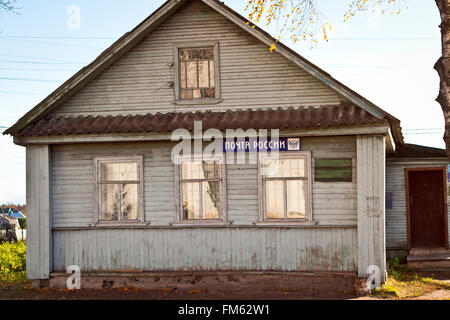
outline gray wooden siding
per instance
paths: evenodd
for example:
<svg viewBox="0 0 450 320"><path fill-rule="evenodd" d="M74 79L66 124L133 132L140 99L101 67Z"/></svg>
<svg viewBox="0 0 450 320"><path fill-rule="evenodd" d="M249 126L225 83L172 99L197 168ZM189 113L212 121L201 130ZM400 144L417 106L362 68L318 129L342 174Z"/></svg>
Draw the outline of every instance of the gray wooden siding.
<svg viewBox="0 0 450 320"><path fill-rule="evenodd" d="M445 159L440 159L434 160L426 159L422 160L418 159L390 160L388 158L386 166L386 192L391 192L393 197L393 209L386 209L386 243L387 249L401 249L406 250L408 246L407 220L406 205L405 169L406 168L431 167L438 167L447 166L449 160ZM450 196L448 193L447 198L448 212L450 213ZM450 214L449 215L449 225L448 227L450 231ZM449 233L449 242L450 240L450 232Z"/></svg>
<svg viewBox="0 0 450 320"><path fill-rule="evenodd" d="M357 177L358 189L358 276L363 277L368 276L367 271L369 266L374 265L380 267L381 271L382 281L384 281L386 268L385 231L385 136L357 136L357 147L358 169Z"/></svg>
<svg viewBox="0 0 450 320"><path fill-rule="evenodd" d="M27 242L26 240L27 253L26 266L28 279L47 279L51 270L52 263L51 206L50 202L51 194L51 175L50 152L48 145L26 147L26 192L27 214Z"/></svg>
<svg viewBox="0 0 450 320"><path fill-rule="evenodd" d="M94 156L113 155L129 155L144 154L144 212L146 221L150 221L152 225L166 225L174 221L175 209L175 202L174 169L171 160L171 147L174 143L159 142L145 143L91 144L79 145L55 145L52 152L53 172L53 227L84 227L93 222L94 202L94 175L93 160ZM315 137L302 139L302 150L312 150L312 157L338 157L353 158L353 182L330 183L326 182L313 182L313 219L321 225L341 225L356 226L357 221L356 152L356 143L354 137ZM227 169L227 196L228 218L236 224L250 225L258 219L258 188L257 165L245 164L228 164ZM314 175L314 160L313 165L313 177Z"/></svg>
<svg viewBox="0 0 450 320"><path fill-rule="evenodd" d="M215 105L177 106L176 111L199 110L220 110L244 108L258 108L332 104L339 103L343 98L325 85L286 59L276 52L270 52L266 46L199 1L195 1L182 8L122 58L105 71L53 113L64 116L75 115L144 114L150 112L174 112L174 92L166 83L174 80L174 69L168 66L169 62L174 61L173 52L174 42L219 41L220 49L220 70L222 103Z"/></svg>
<svg viewBox="0 0 450 320"><path fill-rule="evenodd" d="M284 270L311 271L316 270L355 271L357 262L356 225L357 218L356 195L356 138L351 136L345 137L314 137L302 139L302 150L312 150L312 157L352 157L354 164L354 181L345 183L313 183L313 219L318 222L318 226L298 227L259 227L252 225L258 218L258 205L257 166L246 164L227 164L227 197L228 219L233 221L232 227L212 228L179 228L170 226L175 216L174 168L170 158L172 143L167 142L61 145L53 146L52 158L53 170L53 186L54 270L62 270L69 264L77 264L84 270L180 270L184 269L249 270ZM144 154L144 203L145 219L151 223L147 229L81 230L93 222L94 200L93 157L98 156Z"/></svg>
<svg viewBox="0 0 450 320"><path fill-rule="evenodd" d="M155 229L71 231L54 231L54 271L63 271L70 265L79 265L82 272L95 271L149 271L222 270L226 271L237 270L312 271L356 271L357 259L357 233L355 227L286 229L248 227L250 228L195 228L173 229Z"/></svg>

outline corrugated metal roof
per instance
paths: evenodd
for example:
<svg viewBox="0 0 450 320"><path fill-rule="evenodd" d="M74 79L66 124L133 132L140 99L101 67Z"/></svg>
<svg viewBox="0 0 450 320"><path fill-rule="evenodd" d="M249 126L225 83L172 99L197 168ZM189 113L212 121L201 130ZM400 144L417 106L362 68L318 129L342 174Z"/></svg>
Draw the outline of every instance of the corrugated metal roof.
<svg viewBox="0 0 450 320"><path fill-rule="evenodd" d="M303 108L243 110L220 112L200 112L176 113L118 116L98 116L60 117L46 118L39 121L35 124L27 127L18 135L23 136L43 136L89 134L128 133L162 133L171 132L179 128L194 130L194 121L202 121L203 130L214 128L221 130L230 129L288 129L324 128L330 127L360 125L386 122L375 117L358 107L340 105L338 106L328 106Z"/></svg>
<svg viewBox="0 0 450 320"><path fill-rule="evenodd" d="M447 158L446 150L437 148L430 147L411 144L405 144L397 147L395 153L388 153L387 156L389 158L403 158L401 159L408 158Z"/></svg>

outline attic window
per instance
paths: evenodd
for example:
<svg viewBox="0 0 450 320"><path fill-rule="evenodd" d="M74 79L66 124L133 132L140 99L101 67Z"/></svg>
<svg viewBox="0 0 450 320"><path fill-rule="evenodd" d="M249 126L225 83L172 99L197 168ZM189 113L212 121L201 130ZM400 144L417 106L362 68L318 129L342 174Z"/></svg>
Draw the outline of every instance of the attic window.
<svg viewBox="0 0 450 320"><path fill-rule="evenodd" d="M215 81L214 58L214 51L212 47L207 49L183 49L179 51L180 67L180 95L181 99L213 98L215 97Z"/></svg>
<svg viewBox="0 0 450 320"><path fill-rule="evenodd" d="M219 58L219 46L218 42L201 42L194 44L179 43L174 46L174 53L176 64L176 77L175 100L183 104L210 103L220 103Z"/></svg>

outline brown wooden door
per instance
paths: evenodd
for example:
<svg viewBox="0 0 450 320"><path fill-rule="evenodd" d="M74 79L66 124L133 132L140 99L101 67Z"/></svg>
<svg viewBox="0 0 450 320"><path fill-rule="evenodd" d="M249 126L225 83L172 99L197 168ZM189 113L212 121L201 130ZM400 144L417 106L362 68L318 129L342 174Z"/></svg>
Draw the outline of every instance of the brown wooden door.
<svg viewBox="0 0 450 320"><path fill-rule="evenodd" d="M433 170L431 171L409 171L410 227L411 247L442 247L446 246L445 232L446 228L445 220L444 193L443 171Z"/></svg>

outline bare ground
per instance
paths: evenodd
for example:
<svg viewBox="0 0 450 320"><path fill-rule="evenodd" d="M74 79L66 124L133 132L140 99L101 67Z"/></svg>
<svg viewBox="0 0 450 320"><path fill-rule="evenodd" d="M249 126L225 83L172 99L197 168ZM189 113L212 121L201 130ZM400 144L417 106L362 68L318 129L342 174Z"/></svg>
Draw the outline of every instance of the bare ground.
<svg viewBox="0 0 450 320"><path fill-rule="evenodd" d="M257 292L241 292L238 290L209 293L204 290L177 290L176 288L158 289L117 288L97 290L89 289L84 289L73 291L58 289L51 289L47 288L39 289L31 288L28 284L24 285L13 284L0 286L0 300L332 300L351 299L356 297L354 295L346 294L329 294L318 292L302 292L293 290L285 291L281 290Z"/></svg>

